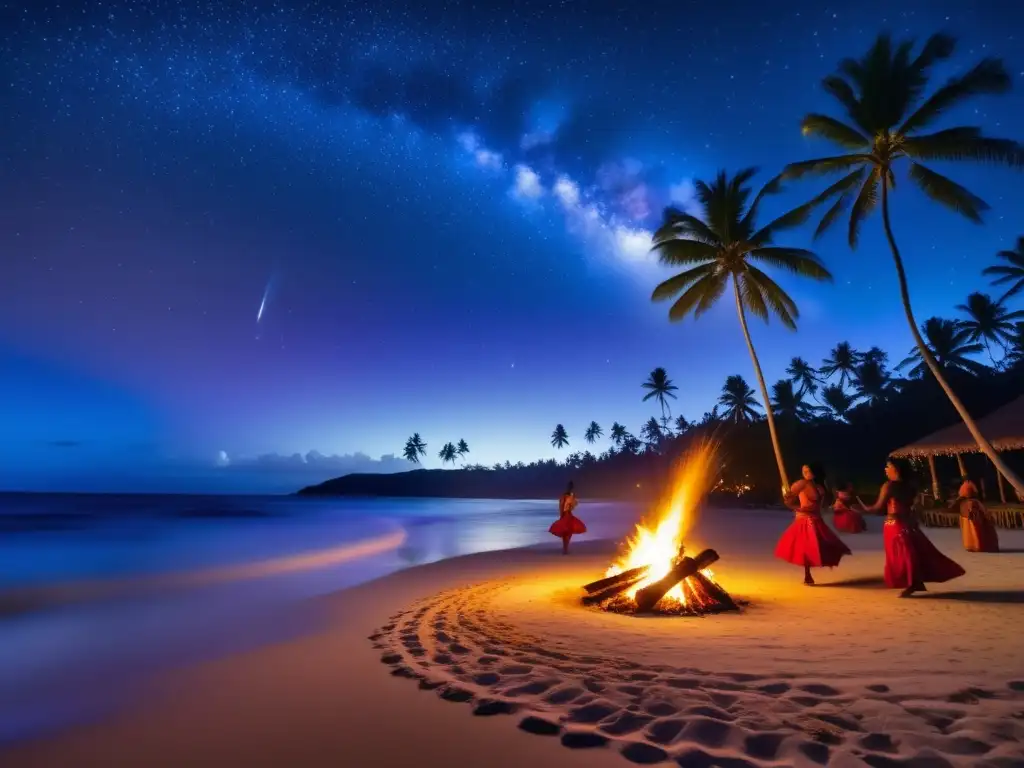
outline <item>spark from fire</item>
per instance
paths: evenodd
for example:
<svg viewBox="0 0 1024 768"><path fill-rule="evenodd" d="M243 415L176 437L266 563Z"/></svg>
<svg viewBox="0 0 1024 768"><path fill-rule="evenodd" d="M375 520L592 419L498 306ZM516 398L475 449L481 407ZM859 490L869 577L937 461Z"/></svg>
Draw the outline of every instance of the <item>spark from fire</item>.
<svg viewBox="0 0 1024 768"><path fill-rule="evenodd" d="M666 510L660 518L648 525L638 523L636 533L627 541L627 553L607 570L606 576L614 576L624 571L646 565L650 567L645 577L624 594L632 600L637 591L659 580L668 574L675 564L685 537L694 524L699 505L714 483L720 463L718 459L718 443L708 440L695 445L681 458L674 472L673 483ZM663 599L673 599L685 605L686 597L681 583L674 586ZM714 576L710 569L704 569L702 574L711 580Z"/></svg>

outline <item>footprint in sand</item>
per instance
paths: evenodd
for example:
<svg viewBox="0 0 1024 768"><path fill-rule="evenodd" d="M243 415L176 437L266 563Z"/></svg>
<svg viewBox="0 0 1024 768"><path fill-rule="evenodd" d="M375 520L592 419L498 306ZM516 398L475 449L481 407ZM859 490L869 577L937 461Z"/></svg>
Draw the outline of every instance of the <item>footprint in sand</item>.
<svg viewBox="0 0 1024 768"><path fill-rule="evenodd" d="M546 696L545 700L552 704L564 704L575 700L583 694L583 690L575 687L566 687L557 689Z"/></svg>
<svg viewBox="0 0 1024 768"><path fill-rule="evenodd" d="M562 729L560 725L535 716L529 716L520 721L518 726L521 730L535 735L552 736L558 735Z"/></svg>
<svg viewBox="0 0 1024 768"><path fill-rule="evenodd" d="M489 716L514 714L518 708L515 705L505 701L499 700L480 700L473 709L473 715L478 716Z"/></svg>
<svg viewBox="0 0 1024 768"><path fill-rule="evenodd" d="M686 724L682 736L687 740L706 747L715 748L723 746L734 733L734 728L729 724L714 719L697 717L690 719Z"/></svg>
<svg viewBox="0 0 1024 768"><path fill-rule="evenodd" d="M671 744L678 736L682 731L684 727L684 721L677 719L664 719L654 723L645 731L645 735L650 741L664 745Z"/></svg>
<svg viewBox="0 0 1024 768"><path fill-rule="evenodd" d="M533 673L533 667L527 665L517 664L510 664L499 668L498 672L503 675L523 675Z"/></svg>
<svg viewBox="0 0 1024 768"><path fill-rule="evenodd" d="M817 696L828 697L836 696L840 695L840 691L823 684L809 684L807 685L800 686L800 690Z"/></svg>
<svg viewBox="0 0 1024 768"><path fill-rule="evenodd" d="M609 739L596 733L590 732L571 732L563 734L561 740L561 744L570 749L587 749L604 747L609 743Z"/></svg>
<svg viewBox="0 0 1024 768"><path fill-rule="evenodd" d="M789 691L790 687L787 683L781 682L777 682L775 683L770 683L759 687L758 690L769 695L778 695L783 694Z"/></svg>
<svg viewBox="0 0 1024 768"><path fill-rule="evenodd" d="M490 686L499 682L501 678L499 674L490 672L476 674L472 679L474 683L483 686Z"/></svg>
<svg viewBox="0 0 1024 768"><path fill-rule="evenodd" d="M666 761L669 757L668 753L657 747L640 742L634 742L626 745L620 750L620 754L627 760L634 763L644 765L650 765L660 763Z"/></svg>
<svg viewBox="0 0 1024 768"><path fill-rule="evenodd" d="M572 722L588 724L598 723L619 711L618 707L606 701L599 701L575 708L569 712L567 719Z"/></svg>
<svg viewBox="0 0 1024 768"><path fill-rule="evenodd" d="M747 754L756 759L769 762L775 760L779 749L785 738L785 734L773 733L761 733L747 736L744 742L744 750Z"/></svg>

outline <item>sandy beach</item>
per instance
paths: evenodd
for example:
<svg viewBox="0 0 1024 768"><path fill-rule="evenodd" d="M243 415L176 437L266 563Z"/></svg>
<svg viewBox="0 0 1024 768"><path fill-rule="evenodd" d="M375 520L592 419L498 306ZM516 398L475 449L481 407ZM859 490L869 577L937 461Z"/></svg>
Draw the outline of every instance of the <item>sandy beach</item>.
<svg viewBox="0 0 1024 768"><path fill-rule="evenodd" d="M654 764L689 766L1024 766L1024 667L1020 660L1020 632L1024 624L1024 532L1001 532L1003 555L963 553L956 530L928 531L935 544L967 568L967 576L905 601L880 585L883 556L877 519L866 534L845 537L855 554L834 571L820 571L816 587L803 587L799 570L771 558L772 546L788 519L772 512L735 517L719 511L688 537L688 546L713 546L723 555L714 572L720 584L749 603L742 613L695 618L637 618L581 607L579 585L601 576L615 552L615 541L581 541L563 558L558 544L475 555L418 567L315 601L324 622L301 638L173 672L147 685L123 710L102 721L69 729L46 740L20 744L3 754L4 766L404 766L409 765L552 766Z"/></svg>

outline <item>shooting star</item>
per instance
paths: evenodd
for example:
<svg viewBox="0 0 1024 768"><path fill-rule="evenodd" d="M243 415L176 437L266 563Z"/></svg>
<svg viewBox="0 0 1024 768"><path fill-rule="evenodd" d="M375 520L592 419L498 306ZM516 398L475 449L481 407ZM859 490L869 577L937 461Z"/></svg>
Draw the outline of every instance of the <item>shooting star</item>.
<svg viewBox="0 0 1024 768"><path fill-rule="evenodd" d="M258 310L256 322L260 323L266 307L273 281L271 276L266 285Z"/></svg>

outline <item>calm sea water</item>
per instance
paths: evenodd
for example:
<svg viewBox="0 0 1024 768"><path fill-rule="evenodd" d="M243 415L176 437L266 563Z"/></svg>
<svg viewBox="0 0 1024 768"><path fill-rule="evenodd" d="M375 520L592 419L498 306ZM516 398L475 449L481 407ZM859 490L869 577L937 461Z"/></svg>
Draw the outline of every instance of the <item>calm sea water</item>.
<svg viewBox="0 0 1024 768"><path fill-rule="evenodd" d="M122 701L155 670L285 639L309 629L308 599L418 564L478 552L543 543L560 546L546 531L555 514L556 502L472 500L339 500L280 497L34 495L0 495L0 743L45 733L50 728L98 715ZM579 512L589 526L588 538L619 538L630 530L640 510L623 504L585 503Z"/></svg>

